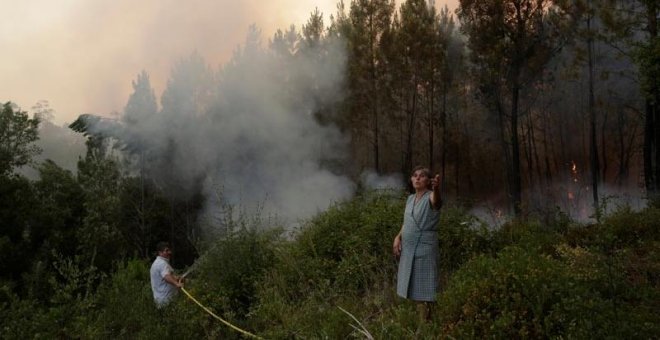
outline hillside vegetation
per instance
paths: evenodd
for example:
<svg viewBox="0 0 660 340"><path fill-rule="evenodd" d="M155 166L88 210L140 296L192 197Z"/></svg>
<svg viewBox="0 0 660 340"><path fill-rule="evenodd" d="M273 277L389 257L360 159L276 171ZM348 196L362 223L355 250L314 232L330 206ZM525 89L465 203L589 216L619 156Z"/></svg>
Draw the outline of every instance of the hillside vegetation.
<svg viewBox="0 0 660 340"><path fill-rule="evenodd" d="M572 222L564 215L558 214L545 223L530 221L509 223L495 230L481 224L461 209L445 207L439 229L442 283L432 322L420 324L413 304L395 295L396 262L391 253L391 241L400 226L404 198L398 194L371 192L335 206L290 233L276 227L260 232L256 227L258 219L241 218L233 224L230 233L212 243L196 263L187 281L186 289L202 303L234 325L265 338L411 338L652 338L660 333L660 209L652 206L638 213L624 206L595 224L585 225ZM53 293L47 304L37 303L37 299L19 299L5 286L0 294L2 338L134 338L147 339L180 338L232 339L244 336L214 319L183 295L162 312L155 309L149 285L149 260L133 259L124 262L116 272L106 276L68 259L55 264L62 279L50 282Z"/></svg>

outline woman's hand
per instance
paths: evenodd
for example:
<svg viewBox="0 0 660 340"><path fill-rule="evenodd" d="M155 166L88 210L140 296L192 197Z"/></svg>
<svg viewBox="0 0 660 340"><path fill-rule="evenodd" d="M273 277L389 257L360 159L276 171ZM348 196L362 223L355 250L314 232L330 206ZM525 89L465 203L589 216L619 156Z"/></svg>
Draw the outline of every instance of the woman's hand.
<svg viewBox="0 0 660 340"><path fill-rule="evenodd" d="M399 258L401 254L401 248L402 250L401 241L401 234L399 234L394 238L393 247L393 253L396 258Z"/></svg>
<svg viewBox="0 0 660 340"><path fill-rule="evenodd" d="M434 178L431 179L431 187L433 191L434 191L438 190L440 185L441 179L439 174L436 174Z"/></svg>

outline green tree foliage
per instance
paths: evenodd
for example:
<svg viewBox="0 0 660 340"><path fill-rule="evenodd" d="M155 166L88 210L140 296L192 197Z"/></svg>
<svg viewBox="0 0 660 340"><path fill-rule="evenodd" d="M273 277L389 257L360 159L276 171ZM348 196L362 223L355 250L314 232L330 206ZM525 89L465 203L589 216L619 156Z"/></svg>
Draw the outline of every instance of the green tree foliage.
<svg viewBox="0 0 660 340"><path fill-rule="evenodd" d="M423 126L429 129L427 138L432 141L435 116L435 102L438 70L443 56L439 39L438 19L434 8L423 0L410 0L403 3L399 11L398 23L395 43L400 54L398 66L402 68L398 80L401 85L401 95L398 99L398 106L401 111L401 119L406 128L404 156L401 172L405 174L407 169L412 169L414 161L413 149L417 146L415 142L423 136L424 132ZM428 165L432 164L432 160L428 159ZM422 120L426 113L426 121Z"/></svg>
<svg viewBox="0 0 660 340"><path fill-rule="evenodd" d="M126 248L121 246L121 236L118 229L119 217L119 204L121 176L119 165L116 159L110 152L109 140L93 137L87 141L88 149L85 158L79 160L78 169L78 180L83 190L83 205L86 212L81 225L77 231L80 252L89 265L108 270L112 267L113 262L126 254Z"/></svg>
<svg viewBox="0 0 660 340"><path fill-rule="evenodd" d="M39 238L35 240L35 244L44 244L67 256L75 254L76 247L75 242L75 229L82 222L83 210L82 202L79 198L83 190L71 171L63 169L52 161L48 160L39 165L40 178L34 184L39 207L39 211L41 223L38 234Z"/></svg>
<svg viewBox="0 0 660 340"><path fill-rule="evenodd" d="M350 11L347 24L349 61L348 71L348 81L351 97L350 101L351 105L350 110L351 123L362 128L358 130L369 134L365 136L355 136L360 139L366 139L371 147L371 154L374 160L371 165L376 172L381 172L380 156L381 150L381 133L383 122L383 108L387 105L386 100L388 92L385 83L385 77L391 70L383 55L382 44L387 42L388 35L390 35L392 15L394 11L394 2L390 0L356 0L351 2Z"/></svg>
<svg viewBox="0 0 660 340"><path fill-rule="evenodd" d="M52 264L56 259L55 255L67 258L75 255L78 249L77 227L81 225L85 213L81 196L83 191L76 178L71 172L60 167L52 161L46 160L39 167L39 180L33 183L35 204L34 209L30 214L31 226L29 236L26 240L30 245L31 266L24 269L26 273L21 277L29 297L44 301L48 300L53 288L49 282L54 274Z"/></svg>
<svg viewBox="0 0 660 340"><path fill-rule="evenodd" d="M24 272L31 265L30 260L32 259L30 239L31 221L31 216L37 205L34 195L34 189L31 183L26 179L18 176L14 177L0 176L0 225L3 225L0 229L0 269L3 279L16 280L20 280L20 274Z"/></svg>
<svg viewBox="0 0 660 340"><path fill-rule="evenodd" d="M34 156L38 154L41 150L34 144L38 139L38 135L39 117L30 118L26 112L18 110L14 107L12 103L8 102L2 106L0 113L0 176L6 176L15 168L28 164Z"/></svg>

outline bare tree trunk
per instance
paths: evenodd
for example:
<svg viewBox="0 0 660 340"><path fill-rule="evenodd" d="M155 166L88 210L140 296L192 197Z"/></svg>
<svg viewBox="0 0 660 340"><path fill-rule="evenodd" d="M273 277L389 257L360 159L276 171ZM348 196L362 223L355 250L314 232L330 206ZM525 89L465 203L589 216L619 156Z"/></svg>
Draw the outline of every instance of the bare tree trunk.
<svg viewBox="0 0 660 340"><path fill-rule="evenodd" d="M473 169L472 165L470 161L472 159L471 156L471 141L468 136L466 140L465 145L465 156L468 161L466 164L467 164L468 187L468 197L473 197L475 190L475 186L473 174L472 169ZM460 149L459 151L457 147L456 153L460 155Z"/></svg>
<svg viewBox="0 0 660 340"><path fill-rule="evenodd" d="M559 163L555 162L555 166L559 173L560 180L564 180L568 177L562 176L562 175L567 173L563 170L565 169L565 164L567 164L568 158L566 154L566 138L567 140L566 131L566 123L563 119L559 123L560 131L559 136L560 134L560 159Z"/></svg>
<svg viewBox="0 0 660 340"><path fill-rule="evenodd" d="M429 84L429 91L427 91L427 96L429 99L428 124L429 151L428 158L428 164L430 168L434 168L434 145L435 123L435 93L436 89L435 78L435 66L434 62L436 58L433 56L434 48L430 60L430 68L431 72Z"/></svg>
<svg viewBox="0 0 660 340"><path fill-rule="evenodd" d="M376 109L375 105L377 105L376 100L374 100L373 115L373 142L374 164L374 169L379 175L381 172L381 168L379 156L379 123L377 107Z"/></svg>
<svg viewBox="0 0 660 340"><path fill-rule="evenodd" d="M448 90L446 82L443 82L443 98L441 119L442 133L442 147L441 164L442 172L441 176L443 184L446 180L446 173L445 168L446 170L447 148L448 139L447 126L447 92Z"/></svg>
<svg viewBox="0 0 660 340"><path fill-rule="evenodd" d="M626 185L628 183L630 171L630 162L634 153L634 147L637 136L637 126L636 124L631 127L629 131L626 131L626 126L625 122L624 109L619 109L618 114L617 134L618 150L619 168L615 179L616 183L619 187Z"/></svg>
<svg viewBox="0 0 660 340"><path fill-rule="evenodd" d="M645 136L645 170L648 163L649 170L647 174L645 171L645 177L651 177L647 181L647 191L650 197L654 200L660 198L660 89L658 83L657 74L657 70L649 70L650 79L648 80L651 87L646 106L647 121L646 126L648 130ZM649 36L649 44L651 47L658 38L657 15L657 1L647 1L647 16Z"/></svg>
<svg viewBox="0 0 660 340"><path fill-rule="evenodd" d="M495 94L494 103L496 107L500 135L500 139L502 150L505 160L504 164L505 168L506 176L506 186L510 201L509 203L511 203L513 195L513 189L512 182L513 182L511 154L511 149L509 146L509 142L506 136L505 116L500 97L499 93Z"/></svg>
<svg viewBox="0 0 660 340"><path fill-rule="evenodd" d="M430 90L430 101L428 113L428 136L429 140L428 141L429 145L428 164L430 168L433 168L434 140L434 101L433 97L434 91L433 81L431 81Z"/></svg>
<svg viewBox="0 0 660 340"><path fill-rule="evenodd" d="M518 132L518 114L519 92L520 92L518 75L519 73L516 67L512 88L511 115L510 119L511 135L511 141L512 161L510 165L512 176L512 195L514 212L515 216L520 216L522 209L522 192L520 166L520 156Z"/></svg>
<svg viewBox="0 0 660 340"><path fill-rule="evenodd" d="M536 166L536 169L538 177L538 182L540 186L542 179L542 174L541 165L539 157L538 148L536 143L536 139L534 131L535 131L534 126L534 122L530 112L530 124L531 144L532 154L534 158L534 162Z"/></svg>
<svg viewBox="0 0 660 340"><path fill-rule="evenodd" d="M371 14L369 20L370 33L369 34L370 44L369 48L370 50L369 58L371 78L371 82L372 94L371 92L372 104L373 137L374 169L377 174L381 174L381 170L379 146L379 123L378 100L379 93L378 89L378 85L375 55L374 48L373 19Z"/></svg>
<svg viewBox="0 0 660 340"><path fill-rule="evenodd" d="M522 134L523 142L523 151L527 165L527 172L528 185L530 188L533 187L534 176L533 175L533 161L531 143L531 132L529 122L527 122L526 130L523 127L523 136Z"/></svg>
<svg viewBox="0 0 660 340"><path fill-rule="evenodd" d="M461 155L458 151L456 154L456 163L454 168L455 172L454 178L455 182L455 185L456 197L459 197L460 193L460 179L459 181L460 175L460 171L462 164L462 159Z"/></svg>
<svg viewBox="0 0 660 340"><path fill-rule="evenodd" d="M594 211L598 212L598 185L600 181L599 176L600 172L599 165L596 132L596 116L595 109L594 86L594 47L593 38L591 34L591 16L589 16L587 20L587 27L589 36L587 41L588 53L589 83L589 132L590 130L589 145L590 164L591 172L591 182L593 199Z"/></svg>
<svg viewBox="0 0 660 340"><path fill-rule="evenodd" d="M417 94L416 77L415 78L412 95L412 101L410 110L407 112L409 120L408 121L408 126L406 148L406 158L404 166L404 174L408 172L412 169L413 165L413 136L414 126L416 111Z"/></svg>
<svg viewBox="0 0 660 340"><path fill-rule="evenodd" d="M601 125L601 155L602 165L601 182L606 183L607 179L607 175L608 165L607 156L606 139L605 141L608 116L607 111L603 111L603 121Z"/></svg>
<svg viewBox="0 0 660 340"><path fill-rule="evenodd" d="M625 168L626 165L624 160L625 156L624 118L623 110L619 108L617 117L618 122L617 127L617 135L619 163L619 167L617 175L615 179L616 184L620 187L623 185L624 178L628 177L627 176L627 171Z"/></svg>
<svg viewBox="0 0 660 340"><path fill-rule="evenodd" d="M145 160L144 151L142 146L140 146L141 151L140 152L139 160L140 164L140 192L141 196L140 201L140 224L142 231L146 237L140 245L141 251L140 251L144 256L149 257L149 242L151 238L151 228L148 230L146 230L146 225L145 198L145 184L144 180L145 172Z"/></svg>
<svg viewBox="0 0 660 340"><path fill-rule="evenodd" d="M545 172L545 176L546 185L550 185L552 181L552 174L550 162L550 151L548 147L547 124L547 120L544 113L543 141L544 154Z"/></svg>

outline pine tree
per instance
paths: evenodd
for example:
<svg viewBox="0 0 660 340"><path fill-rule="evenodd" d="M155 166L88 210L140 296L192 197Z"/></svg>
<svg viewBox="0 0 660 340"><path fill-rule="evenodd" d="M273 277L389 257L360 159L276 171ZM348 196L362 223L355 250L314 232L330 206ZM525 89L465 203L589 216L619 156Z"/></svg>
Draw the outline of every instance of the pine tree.
<svg viewBox="0 0 660 340"><path fill-rule="evenodd" d="M480 92L485 103L498 117L502 145L504 152L510 194L514 213L518 216L521 212L522 194L519 130L519 115L520 95L525 84L537 77L567 36L570 18L566 8L556 1L548 0L507 0L503 1L487 0L461 0L458 15L462 25L461 28L468 38L468 42Z"/></svg>

